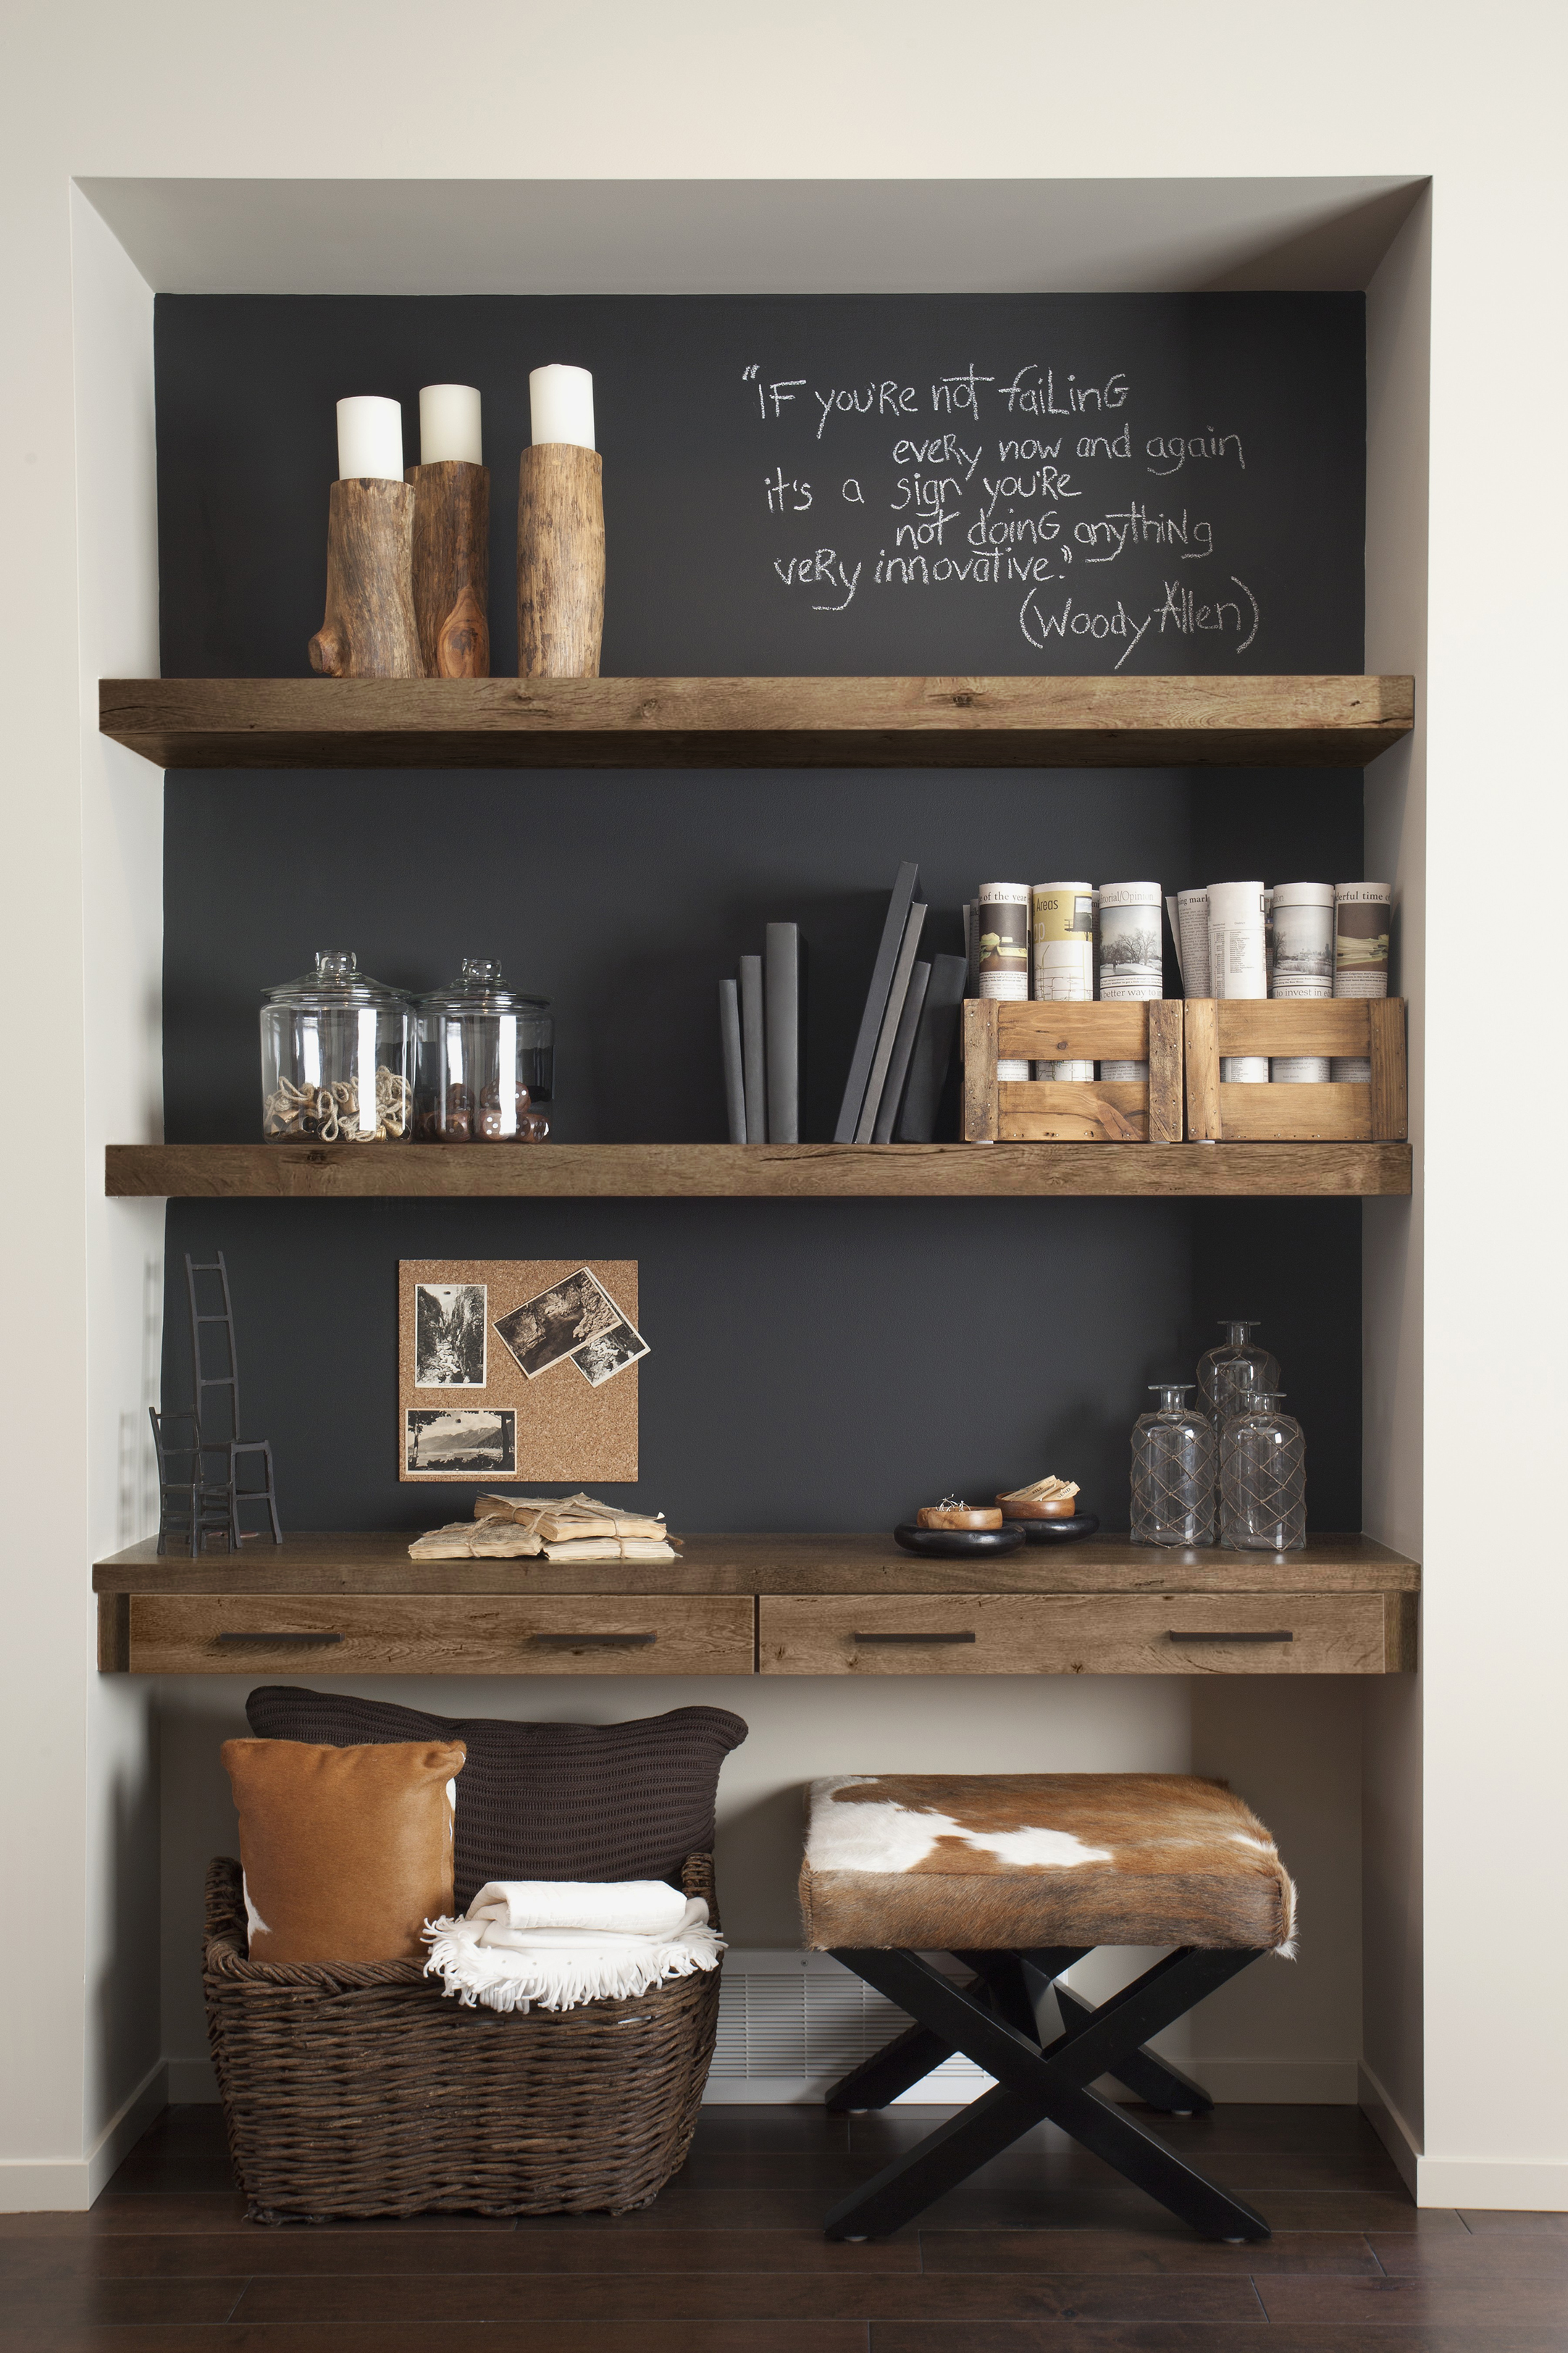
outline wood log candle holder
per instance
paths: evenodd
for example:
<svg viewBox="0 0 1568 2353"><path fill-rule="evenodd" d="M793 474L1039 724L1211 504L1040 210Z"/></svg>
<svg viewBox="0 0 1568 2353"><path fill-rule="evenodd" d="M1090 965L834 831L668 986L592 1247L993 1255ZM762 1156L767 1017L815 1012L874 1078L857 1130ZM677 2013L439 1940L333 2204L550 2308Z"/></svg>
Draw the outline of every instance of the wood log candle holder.
<svg viewBox="0 0 1568 2353"><path fill-rule="evenodd" d="M378 476L334 480L330 492L326 602L322 627L310 641L309 657L314 671L331 677L416 678L425 676L413 596L413 546L416 493L408 483Z"/></svg>
<svg viewBox="0 0 1568 2353"><path fill-rule="evenodd" d="M525 448L521 459L518 533L518 615L520 677L598 677L604 616L605 541L601 454L574 443L551 442Z"/></svg>
<svg viewBox="0 0 1568 2353"><path fill-rule="evenodd" d="M412 555L414 608L425 675L444 678L485 678L490 675L488 588L489 473L487 467L458 459L407 468L405 477L415 491Z"/></svg>

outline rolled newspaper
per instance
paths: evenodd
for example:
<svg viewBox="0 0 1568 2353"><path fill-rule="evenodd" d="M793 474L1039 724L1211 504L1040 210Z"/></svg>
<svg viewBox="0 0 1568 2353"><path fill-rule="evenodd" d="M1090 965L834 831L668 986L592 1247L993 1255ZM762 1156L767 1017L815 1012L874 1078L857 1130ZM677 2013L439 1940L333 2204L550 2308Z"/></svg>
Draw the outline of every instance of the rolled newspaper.
<svg viewBox="0 0 1568 2353"><path fill-rule="evenodd" d="M1131 882L1100 887L1100 997L1104 1002L1144 1002L1163 997L1162 892L1157 882ZM1147 1060L1132 1061L1101 1061L1100 1074L1102 1080L1147 1080Z"/></svg>
<svg viewBox="0 0 1568 2353"><path fill-rule="evenodd" d="M1336 886L1334 997L1385 997L1387 994L1393 885L1362 881ZM1364 1057L1333 1058L1331 1071L1335 1082L1370 1083L1371 1061Z"/></svg>
<svg viewBox="0 0 1568 2353"><path fill-rule="evenodd" d="M1268 993L1264 886L1261 881L1215 883L1208 886L1210 993L1216 999L1265 998ZM1269 1075L1268 1058L1258 1056L1221 1057L1220 1078L1229 1083L1267 1083Z"/></svg>
<svg viewBox="0 0 1568 2353"><path fill-rule="evenodd" d="M1014 1002L1027 1001L1029 995L1029 887L1016 883L996 882L980 885L978 899L979 995L982 998ZM1009 1057L997 1061L998 1081L1027 1080L1031 1072L1028 1060Z"/></svg>
<svg viewBox="0 0 1568 2353"><path fill-rule="evenodd" d="M1184 997L1207 997L1210 993L1208 983L1207 890L1191 890L1167 896L1165 902Z"/></svg>
<svg viewBox="0 0 1568 2353"><path fill-rule="evenodd" d="M1032 997L1037 1001L1093 1002L1094 989L1093 889L1087 881L1038 883L1032 892ZM1093 1081L1093 1060L1036 1060L1032 1075L1037 1080Z"/></svg>
<svg viewBox="0 0 1568 2353"><path fill-rule="evenodd" d="M1333 989L1335 887L1328 883L1278 884L1273 892L1269 995L1275 999L1319 999L1331 997ZM1329 1058L1313 1056L1272 1057L1269 1076L1276 1083L1319 1083L1329 1079Z"/></svg>

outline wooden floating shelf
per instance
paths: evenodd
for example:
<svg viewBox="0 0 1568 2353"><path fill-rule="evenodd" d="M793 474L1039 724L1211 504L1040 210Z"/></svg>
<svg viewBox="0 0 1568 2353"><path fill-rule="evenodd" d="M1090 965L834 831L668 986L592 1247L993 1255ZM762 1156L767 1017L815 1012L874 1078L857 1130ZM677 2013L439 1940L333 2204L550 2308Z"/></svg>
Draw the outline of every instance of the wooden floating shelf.
<svg viewBox="0 0 1568 2353"><path fill-rule="evenodd" d="M880 1535L691 1535L674 1563L414 1562L407 1531L300 1535L204 1557L158 1556L152 1538L96 1565L100 1670L136 1673L507 1674L1392 1673L1415 1666L1417 1564L1360 1535L1318 1535L1289 1555L1140 1546L1117 1536L976 1560L910 1558Z"/></svg>
<svg viewBox="0 0 1568 2353"><path fill-rule="evenodd" d="M942 1198L1337 1196L1409 1195L1413 1163L1407 1143L1224 1143L1160 1145L1104 1143L885 1145L661 1144L508 1145L237 1144L109 1146L106 1153L106 1192L112 1197L324 1199L379 1198Z"/></svg>
<svg viewBox="0 0 1568 2353"><path fill-rule="evenodd" d="M1411 730L1414 681L1405 676L1290 675L1249 677L738 678L454 680L287 679L101 681L100 730L164 769L411 768L982 767L1220 765L1364 766Z"/></svg>

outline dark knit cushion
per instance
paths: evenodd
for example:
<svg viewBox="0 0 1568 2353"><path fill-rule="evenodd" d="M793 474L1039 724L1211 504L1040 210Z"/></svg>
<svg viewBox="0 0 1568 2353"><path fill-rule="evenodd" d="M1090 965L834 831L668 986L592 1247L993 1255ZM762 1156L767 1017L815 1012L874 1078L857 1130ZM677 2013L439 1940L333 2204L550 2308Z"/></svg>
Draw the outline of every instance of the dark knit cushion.
<svg viewBox="0 0 1568 2353"><path fill-rule="evenodd" d="M475 1718L451 1719L387 1703L288 1686L262 1686L251 1692L246 1708L255 1736L335 1746L420 1741L462 1741L468 1760L457 1784L456 1902L461 1912L488 1880L568 1880L600 1883L647 1877L678 1883L685 1857L712 1849L717 1779L724 1757L748 1736L742 1718L710 1706L685 1706L656 1717L604 1725Z"/></svg>

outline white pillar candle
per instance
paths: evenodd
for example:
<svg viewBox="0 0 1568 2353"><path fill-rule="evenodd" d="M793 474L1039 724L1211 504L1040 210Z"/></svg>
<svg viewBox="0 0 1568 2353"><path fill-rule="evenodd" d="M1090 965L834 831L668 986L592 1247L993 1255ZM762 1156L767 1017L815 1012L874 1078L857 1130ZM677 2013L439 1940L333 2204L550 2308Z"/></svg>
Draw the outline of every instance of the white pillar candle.
<svg viewBox="0 0 1568 2353"><path fill-rule="evenodd" d="M593 382L591 372L574 366L552 364L530 371L531 438L534 444L574 444L591 449L595 448Z"/></svg>
<svg viewBox="0 0 1568 2353"><path fill-rule="evenodd" d="M461 385L435 385L423 387L419 392L420 463L426 465L453 459L482 465L480 393L475 388Z"/></svg>
<svg viewBox="0 0 1568 2353"><path fill-rule="evenodd" d="M401 406L397 401L380 396L363 396L342 399L336 404L340 479L375 478L403 481L404 470Z"/></svg>

